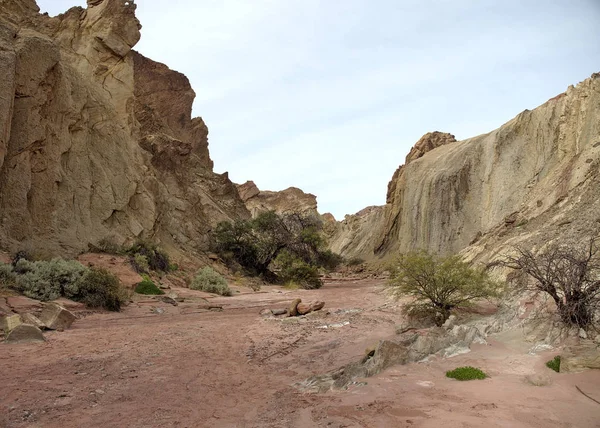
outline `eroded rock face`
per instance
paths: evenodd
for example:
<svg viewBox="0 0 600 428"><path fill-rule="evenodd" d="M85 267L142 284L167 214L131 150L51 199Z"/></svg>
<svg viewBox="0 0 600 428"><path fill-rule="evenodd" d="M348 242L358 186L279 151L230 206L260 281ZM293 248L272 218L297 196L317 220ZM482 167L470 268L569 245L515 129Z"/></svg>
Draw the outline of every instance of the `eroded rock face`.
<svg viewBox="0 0 600 428"><path fill-rule="evenodd" d="M355 214L346 216L342 221L338 222L332 221L324 215L325 225L325 230L328 236L328 242L332 251L342 255L347 259L358 258L368 260L374 257L374 248L378 244L383 224L385 208L382 206L372 206L364 209Z"/></svg>
<svg viewBox="0 0 600 428"><path fill-rule="evenodd" d="M140 24L135 16L135 2L131 0L89 0L87 9L75 7L55 18L41 15L34 1L0 2L0 243L13 252L28 246L54 254L72 255L108 236L122 243L139 237L160 240L164 245L191 250L207 249L209 231L219 221L250 216L227 175L214 174L208 152L207 128L201 118L191 118L191 108L195 95L186 77L131 50L140 38Z"/></svg>
<svg viewBox="0 0 600 428"><path fill-rule="evenodd" d="M254 218L261 213L268 211L274 211L279 214L295 212L312 215L319 216L317 209L317 200L315 195L305 192L298 188L293 187L280 191L261 191L254 182L250 181L237 186L238 191L241 198Z"/></svg>

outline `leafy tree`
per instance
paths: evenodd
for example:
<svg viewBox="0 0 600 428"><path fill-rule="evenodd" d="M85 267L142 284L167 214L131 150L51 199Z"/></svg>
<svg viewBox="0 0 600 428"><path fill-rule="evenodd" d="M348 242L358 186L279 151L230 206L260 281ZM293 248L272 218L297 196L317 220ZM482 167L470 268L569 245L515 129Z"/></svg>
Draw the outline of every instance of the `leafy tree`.
<svg viewBox="0 0 600 428"><path fill-rule="evenodd" d="M556 304L562 321L566 324L585 328L593 324L595 311L600 310L600 252L597 244L598 238L591 238L587 244L579 246L573 245L555 245L536 255L532 251L521 248L516 248L516 255L506 255L500 260L491 264L491 266L500 266L512 268L523 273L532 278L533 282L527 281L513 282L519 289L533 291L540 291L550 296Z"/></svg>
<svg viewBox="0 0 600 428"><path fill-rule="evenodd" d="M472 267L457 256L439 258L422 251L401 255L394 264L388 286L395 297L410 296L415 299L405 306L409 315L418 315L434 317L437 324L441 325L449 316L453 309L467 306L477 299L494 297L499 295L499 285L491 280L483 268Z"/></svg>

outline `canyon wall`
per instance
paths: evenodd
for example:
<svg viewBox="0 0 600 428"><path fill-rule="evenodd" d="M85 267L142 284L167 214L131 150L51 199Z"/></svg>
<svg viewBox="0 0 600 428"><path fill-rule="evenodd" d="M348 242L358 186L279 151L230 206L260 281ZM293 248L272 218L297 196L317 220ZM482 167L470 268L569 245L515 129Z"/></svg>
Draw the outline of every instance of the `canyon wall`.
<svg viewBox="0 0 600 428"><path fill-rule="evenodd" d="M315 195L305 192L298 188L291 187L281 191L264 191L259 189L253 181L248 181L245 183L237 186L238 191L241 198L254 218L261 213L269 211L274 211L279 214L294 212L310 215L320 216L317 210L317 199Z"/></svg>
<svg viewBox="0 0 600 428"><path fill-rule="evenodd" d="M581 242L597 231L600 220L600 190L598 172L600 161L600 73L593 76L531 111L527 110L493 132L457 142L452 135L439 133L426 134L407 157L406 163L397 170L388 186L387 203L381 210L382 222L363 222L372 235L361 229L360 217L352 216L344 222L355 225L354 229L338 225L332 242L346 242L345 246L338 246L344 256L383 257L415 249L422 249L441 254L462 252L472 258L487 258L509 246L519 244L540 247L554 240Z"/></svg>
<svg viewBox="0 0 600 428"><path fill-rule="evenodd" d="M225 174L214 174L208 151L208 130L202 119L190 117L195 95L186 77L131 50L140 38L140 25L135 16L135 3L131 0L89 0L87 9L76 7L54 18L41 14L34 0L0 2L0 246L12 252L25 248L42 248L55 254L73 255L106 237L121 243L138 238L152 238L166 245L193 251L207 249L209 231L218 221L236 218L248 218L250 214L239 197L235 186Z"/></svg>

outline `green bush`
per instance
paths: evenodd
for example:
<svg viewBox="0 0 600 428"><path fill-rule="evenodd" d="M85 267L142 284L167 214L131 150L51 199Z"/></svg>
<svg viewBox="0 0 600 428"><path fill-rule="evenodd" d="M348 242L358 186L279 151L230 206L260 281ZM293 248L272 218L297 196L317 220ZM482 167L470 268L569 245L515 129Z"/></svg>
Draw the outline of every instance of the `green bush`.
<svg viewBox="0 0 600 428"><path fill-rule="evenodd" d="M171 264L168 254L163 249L159 248L157 244L145 241L137 241L132 247L127 250L127 252L132 258L132 265L136 256L144 256L147 261L149 269L159 272L168 272ZM136 268L135 264L133 268Z"/></svg>
<svg viewBox="0 0 600 428"><path fill-rule="evenodd" d="M429 312L432 318L438 325L442 325L449 316L451 311L456 308L467 307L475 300L500 296L501 286L491 279L483 268L472 267L457 256L451 256L443 258L437 258L423 251L401 255L392 267L392 274L387 286L395 297L410 296L414 298L413 302L405 305L405 311L409 313L413 312L423 314Z"/></svg>
<svg viewBox="0 0 600 428"><path fill-rule="evenodd" d="M217 272L212 268L207 266L198 271L190 286L191 289L204 291L205 292L218 294L224 296L231 296L232 292L229 287L226 280Z"/></svg>
<svg viewBox="0 0 600 428"><path fill-rule="evenodd" d="M16 278L16 275L13 270L13 266L9 264L0 263L0 288L4 287L8 288L10 287L14 287L15 282Z"/></svg>
<svg viewBox="0 0 600 428"><path fill-rule="evenodd" d="M282 251L276 259L276 263L280 268L279 277L285 282L291 282L296 284L303 289L318 289L323 285L319 275L319 271L318 267L309 264L288 251Z"/></svg>
<svg viewBox="0 0 600 428"><path fill-rule="evenodd" d="M97 245L93 246L93 250L103 253L117 255L123 253L123 247L116 243L116 238L112 237L106 237L98 241Z"/></svg>
<svg viewBox="0 0 600 428"><path fill-rule="evenodd" d="M469 366L460 367L450 371L446 372L446 377L451 378L462 381L472 380L477 379L481 380L486 378L487 376L482 370Z"/></svg>
<svg viewBox="0 0 600 428"><path fill-rule="evenodd" d="M87 269L82 265L75 261L67 261L60 259L54 259L50 261L41 261L31 262L21 258L16 264L14 270L17 274L14 287L18 291L28 297L44 301L54 300L62 296L72 299L75 299L78 293L82 278Z"/></svg>
<svg viewBox="0 0 600 428"><path fill-rule="evenodd" d="M560 370L561 357L559 356L555 356L553 359L546 362L546 366L551 369L558 373Z"/></svg>
<svg viewBox="0 0 600 428"><path fill-rule="evenodd" d="M81 279L79 289L77 294L74 298L90 307L98 308L100 307L112 311L120 311L122 305L127 301L129 296L126 291L120 284L119 278L105 269L97 268L91 268L85 273Z"/></svg>
<svg viewBox="0 0 600 428"><path fill-rule="evenodd" d="M161 295L165 294L147 275L143 275L143 281L138 284L135 289L135 293L146 295Z"/></svg>
<svg viewBox="0 0 600 428"><path fill-rule="evenodd" d="M146 256L139 254L134 254L131 258L130 262L133 267L135 271L141 274L145 273L149 273L150 268L148 260Z"/></svg>

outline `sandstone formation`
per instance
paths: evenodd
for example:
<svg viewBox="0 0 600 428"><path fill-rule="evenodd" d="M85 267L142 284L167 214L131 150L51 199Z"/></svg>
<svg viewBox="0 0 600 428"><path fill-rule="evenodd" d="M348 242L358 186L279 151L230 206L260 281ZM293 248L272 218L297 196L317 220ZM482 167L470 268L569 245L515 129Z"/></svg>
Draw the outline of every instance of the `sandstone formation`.
<svg viewBox="0 0 600 428"><path fill-rule="evenodd" d="M252 180L237 186L240 197L244 202L247 208L254 218L261 213L268 211L274 211L279 214L294 212L298 212L313 215L319 215L317 211L317 201L315 195L303 192L300 188L291 187L281 191L261 191Z"/></svg>
<svg viewBox="0 0 600 428"><path fill-rule="evenodd" d="M331 251L342 255L348 259L359 258L366 260L370 259L374 257L374 248L379 243L380 233L383 223L385 210L383 206L371 206L364 209L353 215L346 215L343 221L330 223L328 228L327 217L323 216L326 224L325 230L328 236L328 241Z"/></svg>
<svg viewBox="0 0 600 428"><path fill-rule="evenodd" d="M345 256L384 257L400 251L422 249L441 254L462 252L469 258L489 259L509 246L520 243L538 248L556 239L580 241L598 229L600 218L599 177L600 153L600 73L593 76L531 111L527 110L493 132L457 142L451 134L427 133L407 156L406 163L397 170L388 187L387 203L379 212L374 210L369 214L347 218L331 239L332 245ZM376 216L383 219L378 227Z"/></svg>
<svg viewBox="0 0 600 428"><path fill-rule="evenodd" d="M151 238L171 247L192 251L207 249L207 234L218 221L236 218L249 218L249 213L227 175L214 173L208 151L207 128L202 119L190 117L195 95L186 77L131 50L140 38L140 25L135 16L134 0L89 0L87 9L76 7L57 17L41 16L34 0L0 2L0 246L12 252L25 248L44 248L52 254L72 255L108 236L120 243L137 238Z"/></svg>

